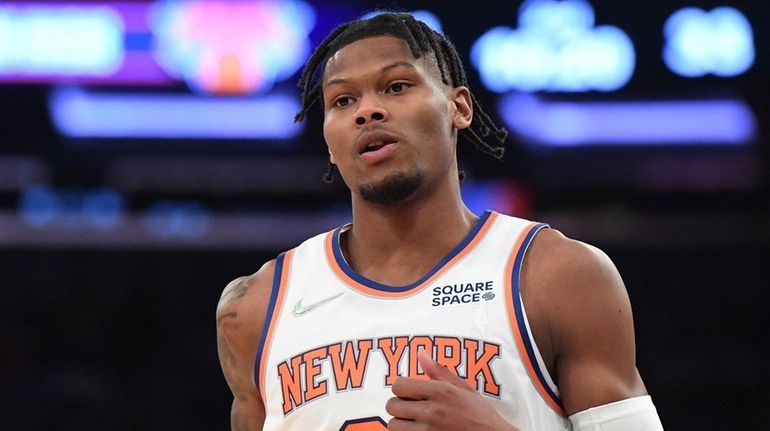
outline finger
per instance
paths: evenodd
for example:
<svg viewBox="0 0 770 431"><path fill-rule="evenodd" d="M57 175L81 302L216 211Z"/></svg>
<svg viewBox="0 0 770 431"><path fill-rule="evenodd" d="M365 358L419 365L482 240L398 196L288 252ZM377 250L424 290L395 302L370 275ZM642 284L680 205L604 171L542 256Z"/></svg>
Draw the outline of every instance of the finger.
<svg viewBox="0 0 770 431"><path fill-rule="evenodd" d="M420 350L417 354L418 362L428 377L432 380L447 382L458 388L465 389L472 389L468 382L450 371L445 365L440 364L432 359L424 350Z"/></svg>
<svg viewBox="0 0 770 431"><path fill-rule="evenodd" d="M393 384L391 388L392 391L397 397L408 400L427 400L432 392L431 386L436 383L429 380L416 379L405 377L399 377Z"/></svg>
<svg viewBox="0 0 770 431"><path fill-rule="evenodd" d="M397 397L393 397L388 400L385 407L388 414L397 418L409 420L416 420L421 418L427 410L427 401L407 400Z"/></svg>
<svg viewBox="0 0 770 431"><path fill-rule="evenodd" d="M433 380L440 380L445 381L450 377L451 373L446 366L441 365L434 361L430 355L423 349L417 351L417 359L419 364L428 377Z"/></svg>
<svg viewBox="0 0 770 431"><path fill-rule="evenodd" d="M398 418L393 418L388 422L387 429L390 431L412 431L417 430L417 426L416 426L415 422Z"/></svg>

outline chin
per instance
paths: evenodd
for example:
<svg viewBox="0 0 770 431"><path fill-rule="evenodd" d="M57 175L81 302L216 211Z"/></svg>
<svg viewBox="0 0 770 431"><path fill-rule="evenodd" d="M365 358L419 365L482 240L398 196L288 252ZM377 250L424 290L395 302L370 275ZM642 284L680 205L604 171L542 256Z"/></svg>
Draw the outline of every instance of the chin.
<svg viewBox="0 0 770 431"><path fill-rule="evenodd" d="M411 172L398 171L389 173L380 181L376 183L370 183L359 186L359 193L363 200L367 202L385 206L393 206L406 201L410 198L422 187L425 182L425 174L420 170L416 170Z"/></svg>

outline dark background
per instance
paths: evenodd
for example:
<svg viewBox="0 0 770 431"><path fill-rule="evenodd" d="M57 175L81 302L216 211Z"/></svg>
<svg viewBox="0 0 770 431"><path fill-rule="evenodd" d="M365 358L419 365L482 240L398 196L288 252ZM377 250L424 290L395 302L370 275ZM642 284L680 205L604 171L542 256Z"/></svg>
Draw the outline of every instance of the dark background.
<svg viewBox="0 0 770 431"><path fill-rule="evenodd" d="M214 310L222 289L233 277L254 272L262 263L313 233L329 229L346 220L347 198L342 185L324 186L319 180L326 167L318 113L311 116L306 132L287 150L252 142L163 142L128 140L74 142L59 135L51 126L46 107L47 85L0 84L0 158L28 157L41 162L50 173L44 183L61 191L77 192L107 186L118 189L127 201L127 217L138 217L155 201L201 202L211 211L212 223L228 224L234 216L247 220L241 231L223 241L216 231L196 240L142 236L131 240L130 233L91 231L72 220L46 229L33 230L16 222L19 200L29 183L9 181L0 188L0 231L19 230L19 237L0 243L0 348L0 429L25 430L229 429L230 396L216 357ZM626 88L611 94L561 95L565 99L612 100L716 97L723 94L746 99L757 117L760 134L748 147L669 147L597 148L563 151L534 151L512 136L505 162L498 162L472 149L460 148L462 162L470 178L515 189L517 214L549 223L568 235L599 246L610 255L624 278L633 306L636 325L638 366L667 430L768 429L768 336L765 327L770 271L770 190L767 183L770 55L770 7L762 1L728 2L746 14L753 26L757 57L751 70L736 78L677 78L660 62L661 25L675 9L689 5L710 9L725 2L671 0L657 3L594 1L598 24L620 25L633 39L637 50L637 72ZM479 2L459 8L446 2L399 2L406 9L429 8L437 13L462 54L467 57L471 41L496 24L513 26L519 2ZM188 169L163 171L136 189L121 188L114 166L127 160L148 166L159 161ZM329 16L311 35L315 44L336 24L376 5L361 2L356 5L312 2ZM468 65L469 78L485 106L494 106L495 95L482 91L473 68ZM206 167L223 163L232 169L218 176ZM190 182L196 174L210 181Z"/></svg>

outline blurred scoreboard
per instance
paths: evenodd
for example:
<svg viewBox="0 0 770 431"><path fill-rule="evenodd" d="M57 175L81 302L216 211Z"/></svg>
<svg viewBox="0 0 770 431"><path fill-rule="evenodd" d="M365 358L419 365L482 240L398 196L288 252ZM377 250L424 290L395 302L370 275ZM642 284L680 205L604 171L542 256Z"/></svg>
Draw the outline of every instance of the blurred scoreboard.
<svg viewBox="0 0 770 431"><path fill-rule="evenodd" d="M463 21L443 2L419 2L419 8L406 8L440 32L446 28L464 55L473 78L498 102L498 116L525 142L550 146L679 144L742 145L756 138L758 131L751 107L739 96L738 78L766 75L767 42L766 8L763 2L706 3L674 1L638 6L579 0L527 0L521 3L491 2L478 12L469 7ZM50 85L49 109L54 126L63 136L107 138L175 138L295 140L303 130L290 121L299 104L294 81L312 49L336 24L372 12L375 3L338 4L319 1L162 1L148 2L0 2L0 83ZM643 94L642 100L628 100L628 94Z"/></svg>
<svg viewBox="0 0 770 431"><path fill-rule="evenodd" d="M315 111L302 125L292 122L301 102L296 80L310 53L337 25L358 17L376 15L383 2L322 0L161 0L153 1L0 1L0 144L0 245L115 247L284 247L349 220L347 193L341 184L329 186L319 180L327 164L319 114ZM501 164L461 148L461 166L470 176L462 185L465 202L477 213L489 208L528 217L536 210L529 192L536 192L539 212L575 201L585 206L652 191L658 203L669 192L703 196L711 204L710 192L749 192L746 202L761 201L766 185L770 99L770 5L763 1L668 0L659 2L560 0L490 1L458 8L451 1L398 1L398 7L450 37L464 60L472 89L488 112L510 130L509 157ZM676 194L672 205L688 205Z"/></svg>

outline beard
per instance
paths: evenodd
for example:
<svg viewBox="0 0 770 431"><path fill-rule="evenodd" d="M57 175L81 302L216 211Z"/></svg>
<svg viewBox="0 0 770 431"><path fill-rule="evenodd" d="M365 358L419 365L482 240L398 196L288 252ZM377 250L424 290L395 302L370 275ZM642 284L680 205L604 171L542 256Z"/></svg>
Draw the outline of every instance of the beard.
<svg viewBox="0 0 770 431"><path fill-rule="evenodd" d="M364 184L359 187L359 191L361 196L365 201L376 204L387 206L392 206L405 201L413 195L425 182L425 175L420 169L413 172L394 172L387 175L381 182L374 184L375 183Z"/></svg>

